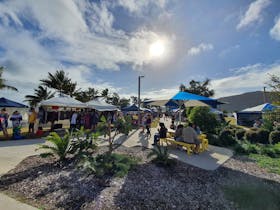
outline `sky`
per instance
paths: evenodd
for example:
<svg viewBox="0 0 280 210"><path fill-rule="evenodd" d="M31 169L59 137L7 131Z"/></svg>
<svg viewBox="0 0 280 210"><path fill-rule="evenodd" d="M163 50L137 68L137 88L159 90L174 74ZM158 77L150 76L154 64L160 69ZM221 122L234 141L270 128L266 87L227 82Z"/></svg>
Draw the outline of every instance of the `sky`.
<svg viewBox="0 0 280 210"><path fill-rule="evenodd" d="M17 87L19 91L1 90L0 95L4 97L22 102L25 95L34 94L34 88L38 87L40 80L47 77L48 72L53 73L57 70L63 69L82 90L91 87L101 90L107 87L111 93L115 92L124 97L137 96L138 88L138 76L143 75L141 82L141 97L148 98L169 98L178 92L180 84L188 85L191 79L202 81L207 78L211 79L211 86L215 91L215 98L253 91L262 90L268 81L270 74L280 75L280 0L274 0L125 0L0 0L0 66L6 67L3 77L7 80L7 84Z"/></svg>

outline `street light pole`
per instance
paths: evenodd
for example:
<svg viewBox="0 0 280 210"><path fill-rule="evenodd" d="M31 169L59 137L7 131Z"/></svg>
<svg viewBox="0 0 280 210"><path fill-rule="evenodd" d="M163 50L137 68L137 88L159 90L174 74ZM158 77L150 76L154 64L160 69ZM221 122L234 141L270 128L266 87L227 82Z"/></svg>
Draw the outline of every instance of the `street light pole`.
<svg viewBox="0 0 280 210"><path fill-rule="evenodd" d="M141 82L141 78L145 77L143 76L138 76L138 126L139 128L141 123L140 120L140 104L141 106L140 94Z"/></svg>

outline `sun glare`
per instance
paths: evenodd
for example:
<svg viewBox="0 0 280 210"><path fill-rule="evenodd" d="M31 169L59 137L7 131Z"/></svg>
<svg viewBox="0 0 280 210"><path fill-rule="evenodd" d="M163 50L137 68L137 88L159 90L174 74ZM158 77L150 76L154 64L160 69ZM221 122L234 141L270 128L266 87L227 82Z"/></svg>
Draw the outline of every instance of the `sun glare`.
<svg viewBox="0 0 280 210"><path fill-rule="evenodd" d="M151 57L160 57L164 54L165 48L164 50L164 45L162 41L157 41L153 43L152 43L149 48L149 53Z"/></svg>

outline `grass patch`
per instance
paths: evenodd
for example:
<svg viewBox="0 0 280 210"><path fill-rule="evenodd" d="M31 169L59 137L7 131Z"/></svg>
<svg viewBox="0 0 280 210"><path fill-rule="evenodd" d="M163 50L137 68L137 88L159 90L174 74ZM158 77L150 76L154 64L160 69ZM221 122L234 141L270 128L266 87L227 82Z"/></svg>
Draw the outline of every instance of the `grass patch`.
<svg viewBox="0 0 280 210"><path fill-rule="evenodd" d="M259 166L264 168L268 170L269 172L276 173L280 175L280 158L272 158L265 155L255 154L250 154L249 157L254 160L256 161Z"/></svg>
<svg viewBox="0 0 280 210"><path fill-rule="evenodd" d="M256 183L252 184L244 183L245 184L241 184L238 186L228 186L223 188L225 195L225 197L229 200L234 202L238 209L255 210L261 210L265 209L274 210L279 210L280 202L279 196L280 192L280 191L277 187L273 187L272 184L266 183Z"/></svg>

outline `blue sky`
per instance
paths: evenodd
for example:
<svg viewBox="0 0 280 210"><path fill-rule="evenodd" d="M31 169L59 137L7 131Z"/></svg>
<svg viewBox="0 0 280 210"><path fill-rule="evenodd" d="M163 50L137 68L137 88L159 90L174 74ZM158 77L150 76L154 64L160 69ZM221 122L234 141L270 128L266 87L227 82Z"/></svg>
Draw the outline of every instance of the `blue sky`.
<svg viewBox="0 0 280 210"><path fill-rule="evenodd" d="M8 83L17 87L20 91L16 93L6 90L1 92L2 96L22 101L27 94L33 94L33 89L37 87L40 79L45 78L48 72L54 72L58 69L64 69L80 88L93 87L99 89L109 88L111 93L116 92L122 96L128 97L137 94L137 78L140 74L145 76L142 80L142 97L156 98L170 97L176 93L180 84L187 84L192 79L201 81L209 77L212 81L211 85L216 92L215 97L226 96L250 91L261 90L268 80L270 74L280 75L280 0L188 0L184 1L180 0L102 0L97 1L85 0L52 0L46 1L30 0L0 1L0 65L7 67L4 75ZM164 50L162 56L155 56L150 53L150 47L159 41Z"/></svg>

